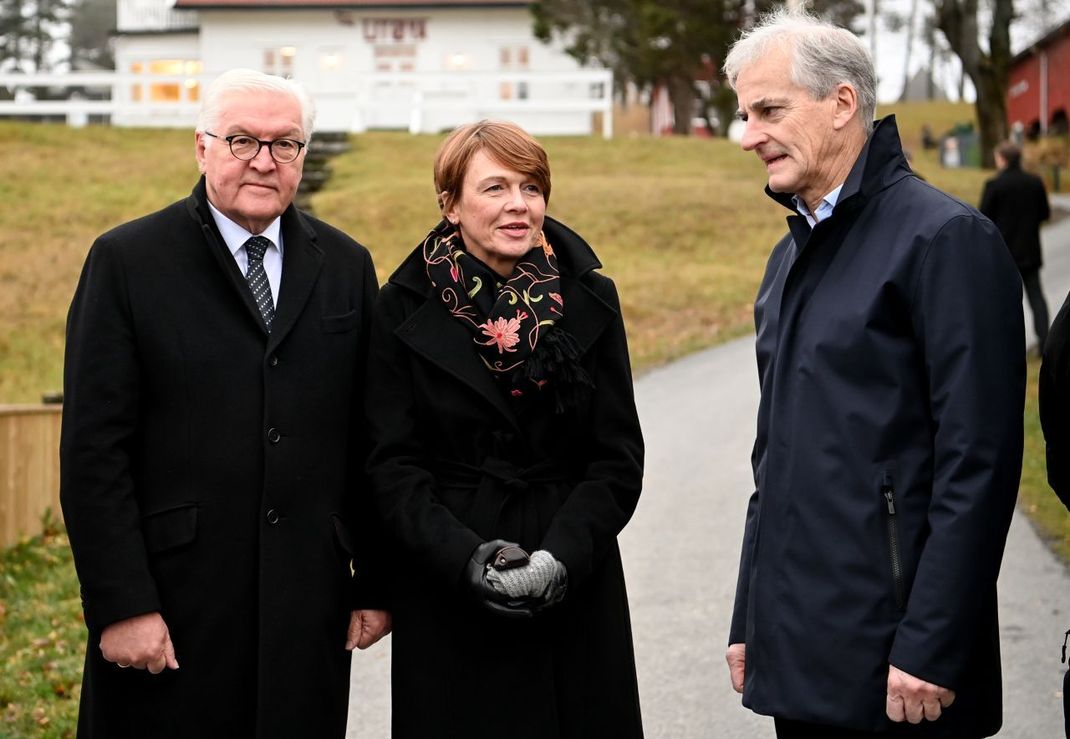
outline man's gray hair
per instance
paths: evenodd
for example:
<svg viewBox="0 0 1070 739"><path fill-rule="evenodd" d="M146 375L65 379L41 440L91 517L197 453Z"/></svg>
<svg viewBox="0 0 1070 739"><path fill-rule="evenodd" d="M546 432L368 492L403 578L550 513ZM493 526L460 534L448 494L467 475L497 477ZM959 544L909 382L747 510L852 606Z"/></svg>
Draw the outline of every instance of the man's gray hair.
<svg viewBox="0 0 1070 739"><path fill-rule="evenodd" d="M228 96L237 93L279 93L292 96L300 105L302 120L302 134L306 141L311 137L315 120L315 107L313 101L303 87L294 80L268 74L250 69L237 68L224 72L211 83L205 91L195 131L199 133L219 126L222 100Z"/></svg>
<svg viewBox="0 0 1070 739"><path fill-rule="evenodd" d="M773 50L782 49L791 55L791 81L806 90L813 100L825 100L842 82L851 85L858 93L858 115L867 133L872 131L876 105L876 78L872 60L862 41L851 31L821 20L805 12L781 8L761 18L756 26L744 32L728 53L724 65L725 76L734 90L740 72Z"/></svg>

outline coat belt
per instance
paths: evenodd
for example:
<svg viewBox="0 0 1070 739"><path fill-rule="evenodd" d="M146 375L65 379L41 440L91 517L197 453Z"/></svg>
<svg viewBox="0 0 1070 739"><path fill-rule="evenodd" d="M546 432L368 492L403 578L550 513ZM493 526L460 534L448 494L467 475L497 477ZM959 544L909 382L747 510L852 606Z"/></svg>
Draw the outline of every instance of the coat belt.
<svg viewBox="0 0 1070 739"><path fill-rule="evenodd" d="M531 487L546 484L568 482L575 477L566 476L566 467L554 459L547 459L526 467L522 467L506 459L488 456L478 466L454 461L441 461L432 467L440 488L470 490L473 497L464 522L485 539L507 538L526 547L536 547L543 536L539 524L540 516L535 513L536 502L542 496L528 494Z"/></svg>
<svg viewBox="0 0 1070 739"><path fill-rule="evenodd" d="M434 464L433 469L437 481L440 486L454 488L479 488L483 482L498 482L514 490L525 490L532 484L567 482L570 478L564 466L554 459L546 459L524 468L506 459L489 456L478 466L461 462L441 460Z"/></svg>

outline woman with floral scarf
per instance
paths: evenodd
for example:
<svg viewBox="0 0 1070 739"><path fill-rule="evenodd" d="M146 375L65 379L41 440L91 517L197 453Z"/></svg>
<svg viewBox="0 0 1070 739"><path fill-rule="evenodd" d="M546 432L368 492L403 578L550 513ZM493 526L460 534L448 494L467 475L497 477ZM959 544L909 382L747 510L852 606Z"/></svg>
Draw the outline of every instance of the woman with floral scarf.
<svg viewBox="0 0 1070 739"><path fill-rule="evenodd" d="M532 737L642 737L642 731L627 599L617 536L632 515L642 486L643 442L635 407L625 333L614 284L596 271L601 266L591 247L571 229L545 215L550 193L550 173L545 151L530 135L511 123L485 121L456 129L444 142L435 161L434 180L442 217L383 287L374 312L366 402L372 449L368 467L376 502L390 546L393 624L393 733L395 737Z"/></svg>

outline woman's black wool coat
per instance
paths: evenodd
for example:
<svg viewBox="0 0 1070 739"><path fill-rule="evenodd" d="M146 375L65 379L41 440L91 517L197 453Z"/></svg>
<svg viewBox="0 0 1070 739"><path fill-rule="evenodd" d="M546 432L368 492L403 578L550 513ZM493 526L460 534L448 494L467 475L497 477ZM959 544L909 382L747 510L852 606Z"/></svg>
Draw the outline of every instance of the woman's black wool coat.
<svg viewBox="0 0 1070 739"><path fill-rule="evenodd" d="M635 406L625 333L614 283L593 271L601 266L590 247L574 232L547 217L543 231L559 257L565 317L559 324L574 336L596 388L582 407L557 415L548 399L521 408L510 400L476 355L470 332L431 291L420 247L407 258L383 289L375 308L367 402L373 445L369 468L376 503L396 549L393 559L393 732L395 737L499 737L545 739L560 737L640 737L642 732L627 598L617 537L634 511L642 485L643 443ZM507 619L486 611L465 591L462 573L478 544L497 538L517 542L528 551L546 549L567 566L569 582L566 600L528 620Z"/></svg>

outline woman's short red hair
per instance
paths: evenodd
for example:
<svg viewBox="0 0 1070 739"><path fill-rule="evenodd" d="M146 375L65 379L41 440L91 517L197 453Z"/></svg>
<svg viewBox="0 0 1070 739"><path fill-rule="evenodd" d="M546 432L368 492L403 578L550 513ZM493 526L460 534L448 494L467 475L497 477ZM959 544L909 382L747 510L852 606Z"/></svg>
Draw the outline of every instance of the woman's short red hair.
<svg viewBox="0 0 1070 739"><path fill-rule="evenodd" d="M500 164L532 178L539 187L547 203L550 195L550 171L545 150L531 135L515 124L503 121L485 120L459 127L447 137L438 150L434 165L434 181L440 209L444 213L453 207L460 195L469 165L476 152L483 150Z"/></svg>

